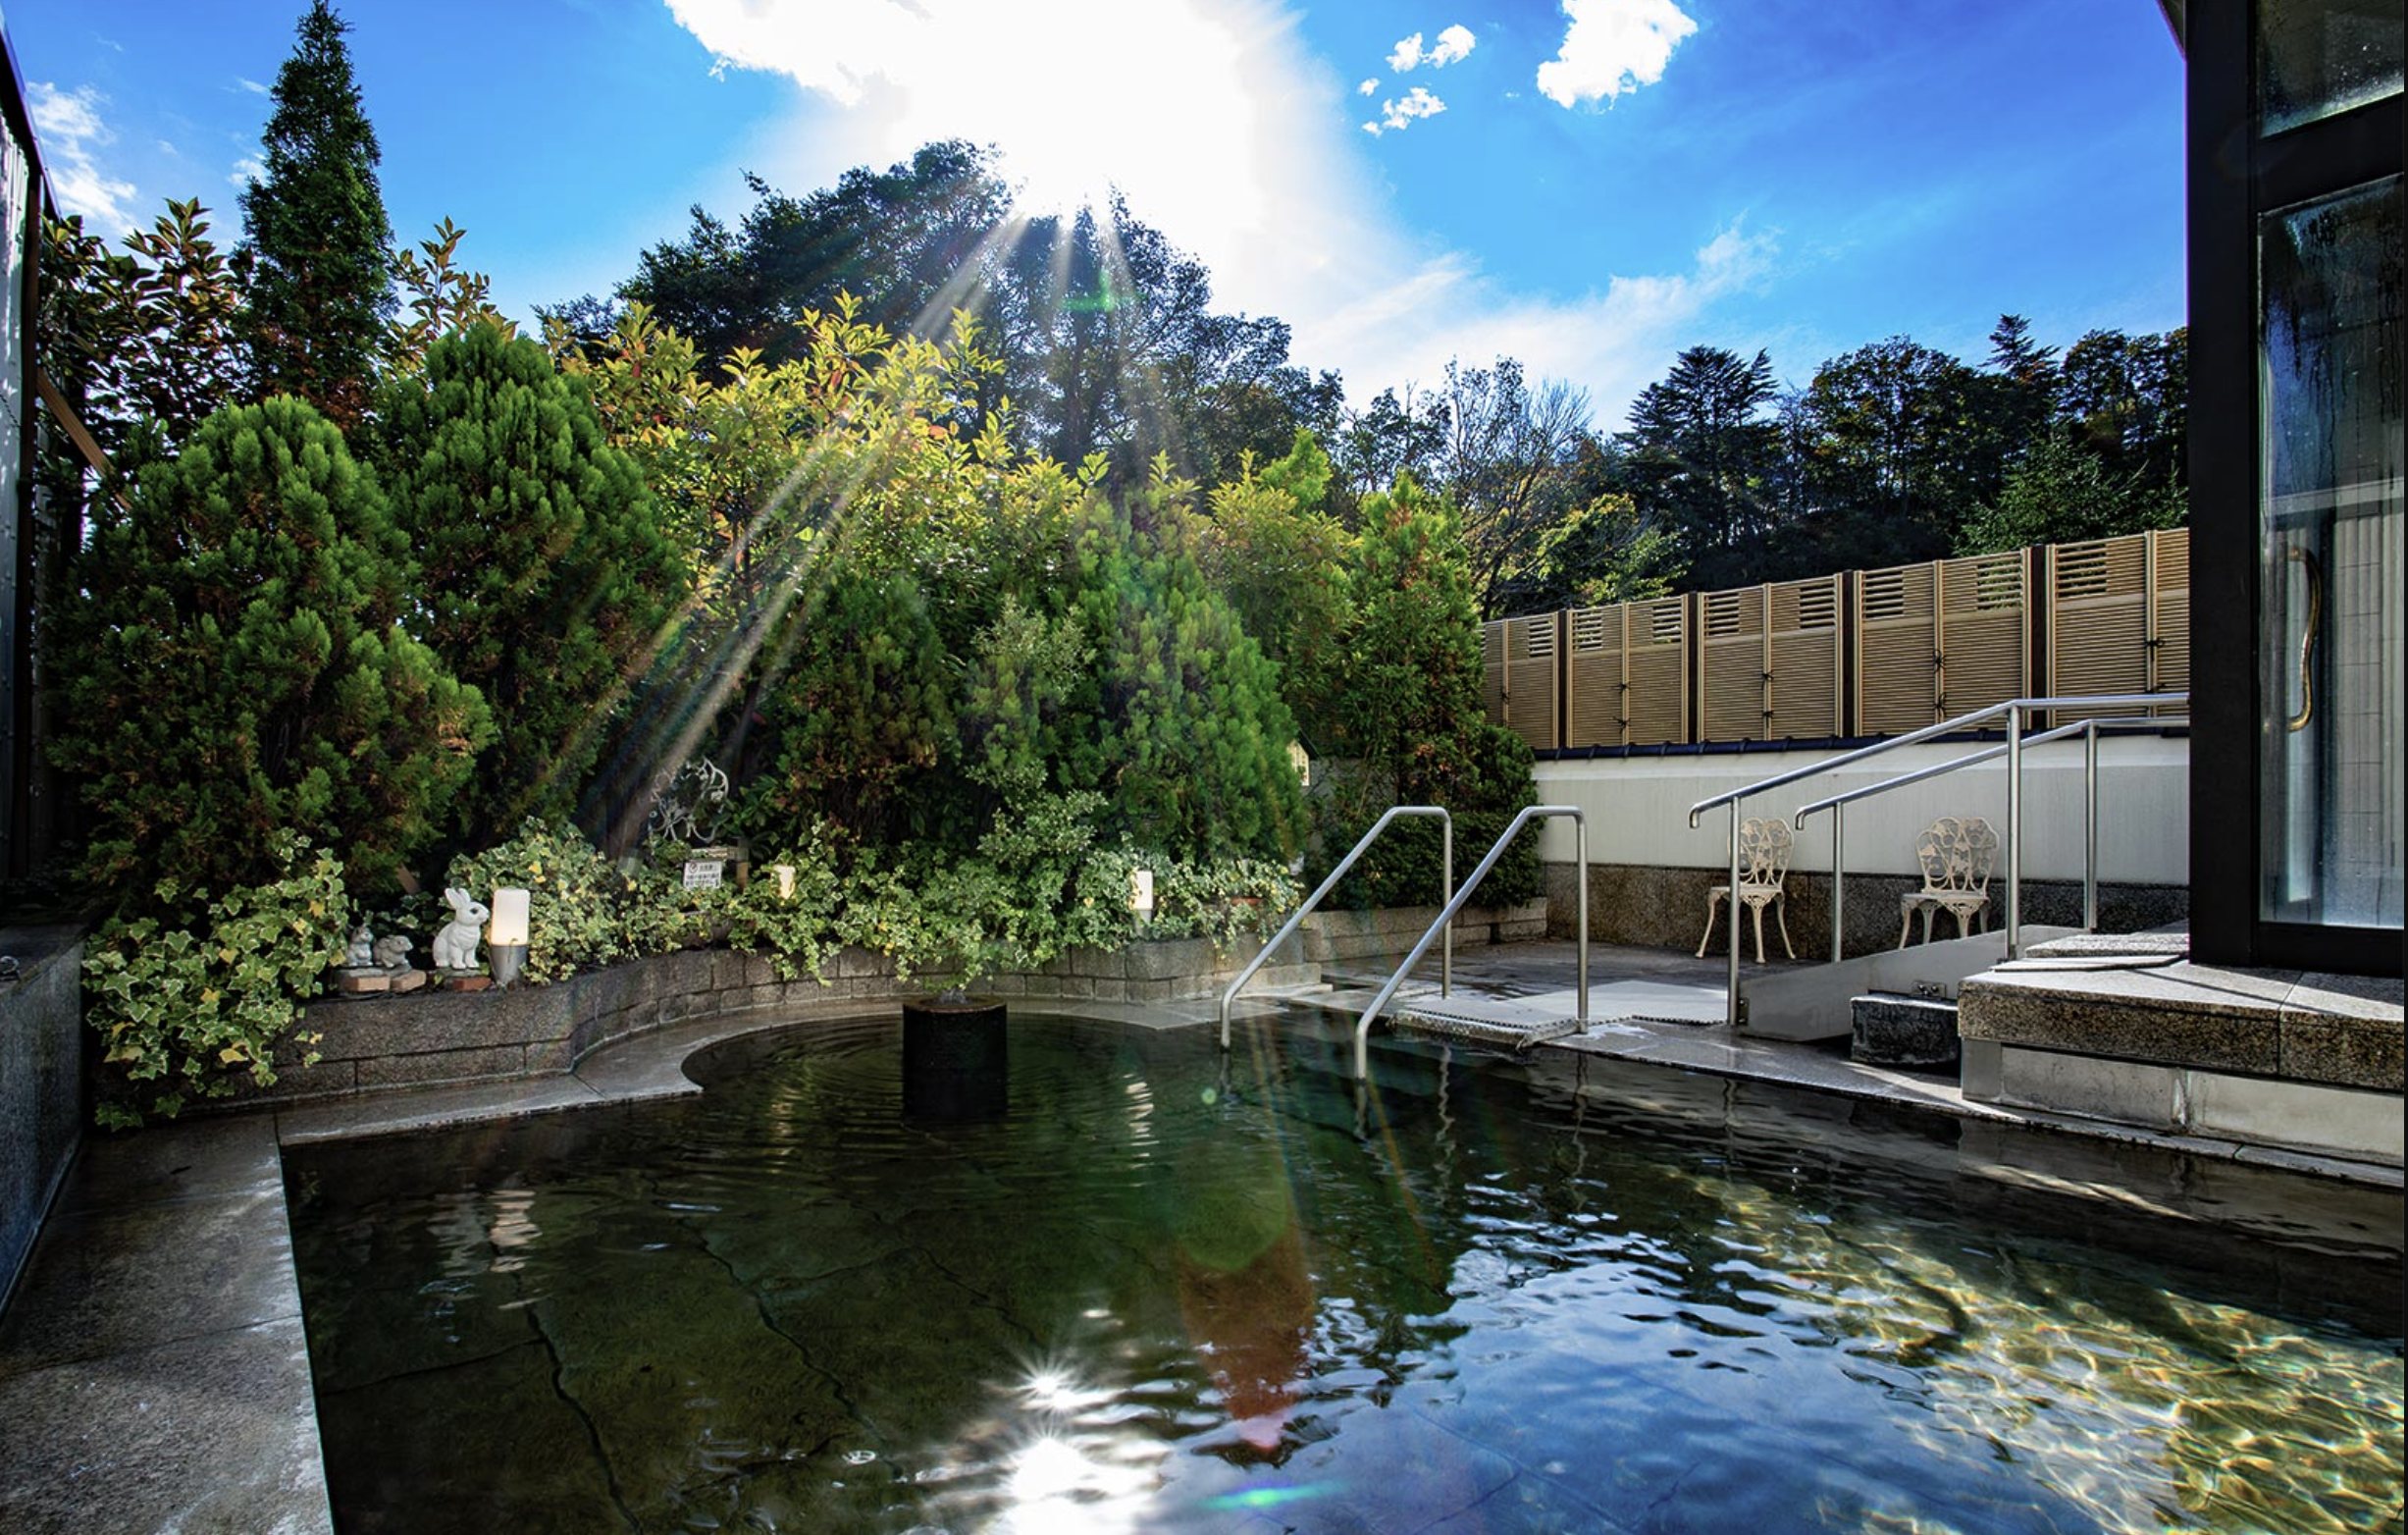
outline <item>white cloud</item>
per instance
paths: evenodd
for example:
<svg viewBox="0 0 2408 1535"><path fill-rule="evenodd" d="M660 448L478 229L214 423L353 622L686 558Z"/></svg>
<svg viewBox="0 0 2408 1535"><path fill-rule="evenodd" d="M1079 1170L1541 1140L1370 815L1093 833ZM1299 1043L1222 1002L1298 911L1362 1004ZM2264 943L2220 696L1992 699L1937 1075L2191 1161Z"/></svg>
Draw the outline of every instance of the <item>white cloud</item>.
<svg viewBox="0 0 2408 1535"><path fill-rule="evenodd" d="M1449 26L1440 33L1435 46L1425 47L1423 33L1417 31L1400 40L1387 58L1389 69L1405 74L1425 63L1435 68L1441 68L1466 58L1476 46L1477 38L1468 28L1458 24Z"/></svg>
<svg viewBox="0 0 2408 1535"><path fill-rule="evenodd" d="M99 110L106 100L87 84L70 92L60 91L53 82L33 81L28 84L28 105L51 185L64 213L80 214L96 233L117 234L132 229L133 220L125 203L136 193L134 185L107 175L94 158L95 152L113 142L116 135L100 118Z"/></svg>
<svg viewBox="0 0 2408 1535"><path fill-rule="evenodd" d="M1763 281L1775 247L1770 238L1726 229L1677 272L1604 277L1602 289L1569 296L1526 291L1396 219L1387 166L1345 123L1360 85L1313 59L1285 0L1159 0L1141 9L1100 0L832 0L808 19L750 0L665 0L703 47L734 67L783 72L807 88L790 117L762 129L743 161L791 190L829 185L849 168L899 161L931 138L955 135L1003 144L1014 169L1048 166L1056 182L1119 181L1137 215L1208 265L1217 307L1288 321L1297 363L1341 370L1358 405L1386 387L1436 383L1450 356L1483 364L1501 352L1521 358L1533 373L1590 389L1600 422L1617 423L1629 400L1701 334L1716 300ZM1075 90L1032 92L1028 80L1076 80ZM986 9L1011 11L1011 26L978 22ZM1070 124L1055 130L1036 110L1047 103ZM1163 60L1179 60L1176 90L1167 85Z"/></svg>
<svg viewBox="0 0 2408 1535"><path fill-rule="evenodd" d="M228 183L239 190L246 190L253 181L264 180L267 174L267 169L263 161L256 155L248 155L236 161L227 177Z"/></svg>
<svg viewBox="0 0 2408 1535"><path fill-rule="evenodd" d="M1599 428L1617 429L1631 400L1662 372L1680 347L1697 341L1696 329L1717 299L1757 286L1769 276L1778 245L1772 235L1751 235L1734 223L1699 249L1685 272L1609 276L1603 289L1569 298L1522 293L1484 274L1470 256L1450 251L1398 271L1377 272L1356 298L1322 318L1293 326L1298 356L1342 359L1357 404L1383 387L1436 386L1448 359L1484 366L1500 354L1520 359L1531 376L1565 380L1588 390Z"/></svg>
<svg viewBox="0 0 2408 1535"><path fill-rule="evenodd" d="M1617 98L1622 92L1659 81L1677 44L1697 30L1697 24L1671 0L1562 0L1562 9L1570 21L1557 57L1540 66L1536 81L1542 93L1569 110L1584 101Z"/></svg>
<svg viewBox="0 0 2408 1535"><path fill-rule="evenodd" d="M270 94L270 87L264 83L245 78L237 77L236 83L238 88L246 92L262 95Z"/></svg>
<svg viewBox="0 0 2408 1535"><path fill-rule="evenodd" d="M811 116L834 137L812 148L817 161L843 154L826 172L900 159L930 140L959 137L1001 145L1009 172L1038 207L1092 200L1118 185L1158 222L1176 213L1251 230L1267 217L1260 187L1269 160L1283 152L1281 136L1266 130L1276 112L1284 129L1300 131L1306 87L1287 58L1293 22L1264 0L1155 0L1137 26L1121 0L838 0L770 6L752 0L665 0L674 18L717 58L715 67L782 73L836 113ZM1257 78L1253 65L1266 57L1282 67L1278 76Z"/></svg>
<svg viewBox="0 0 2408 1535"><path fill-rule="evenodd" d="M1413 120L1433 117L1446 111L1445 103L1423 86L1417 85L1402 98L1387 100L1382 103L1382 121L1362 124L1363 130L1376 137L1387 132L1400 131L1408 127Z"/></svg>
<svg viewBox="0 0 2408 1535"><path fill-rule="evenodd" d="M1361 96L1368 97L1374 95L1380 83L1378 77L1364 79L1356 88L1356 93Z"/></svg>

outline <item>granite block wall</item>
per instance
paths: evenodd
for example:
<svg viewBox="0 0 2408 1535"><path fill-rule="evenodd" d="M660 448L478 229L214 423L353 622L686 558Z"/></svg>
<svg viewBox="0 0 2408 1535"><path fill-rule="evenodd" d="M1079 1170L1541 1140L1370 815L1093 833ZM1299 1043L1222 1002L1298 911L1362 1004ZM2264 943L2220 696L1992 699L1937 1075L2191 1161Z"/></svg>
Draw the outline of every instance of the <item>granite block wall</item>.
<svg viewBox="0 0 2408 1535"><path fill-rule="evenodd" d="M1705 926L1708 888L1728 881L1721 870L1593 864L1590 869L1590 918L1592 942L1696 949ZM1844 883L1845 953L1851 957L1897 946L1901 896L1920 886L1919 877L1852 873ZM2110 932L2137 932L2182 920L2189 914L2186 886L2101 884L2100 929ZM1793 870L1785 882L1786 926L1792 942L1802 959L1829 957L1831 878ZM2021 889L2024 924L2079 926L2083 892L2078 881L2026 881ZM1569 939L1575 930L1574 867L1566 862L1542 865L1549 936ZM2004 878L1992 879L1989 924L1994 930L2004 919ZM1781 942L1772 911L1765 918L1767 953L1778 956ZM1935 920L1934 936L1955 936L1955 920L1944 915ZM1746 954L1754 957L1753 922L1747 924ZM1708 953L1723 951L1719 929ZM1912 930L1920 941L1920 918Z"/></svg>
<svg viewBox="0 0 2408 1535"><path fill-rule="evenodd" d="M0 934L0 947L19 960L19 979L13 983L0 982L0 1304L6 1301L55 1192L76 1156L86 1118L83 1086L79 978L82 950L79 933L71 929L43 929Z"/></svg>

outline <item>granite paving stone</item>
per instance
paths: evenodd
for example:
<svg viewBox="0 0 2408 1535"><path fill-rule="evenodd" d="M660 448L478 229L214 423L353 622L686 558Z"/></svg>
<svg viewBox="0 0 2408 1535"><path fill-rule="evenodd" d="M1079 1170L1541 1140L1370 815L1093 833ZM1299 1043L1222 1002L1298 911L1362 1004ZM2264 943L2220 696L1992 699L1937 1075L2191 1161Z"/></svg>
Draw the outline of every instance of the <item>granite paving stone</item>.
<svg viewBox="0 0 2408 1535"><path fill-rule="evenodd" d="M299 1314L281 1185L263 1189L61 1215L45 1224L23 1286L0 1320L0 1376Z"/></svg>
<svg viewBox="0 0 2408 1535"><path fill-rule="evenodd" d="M138 1131L92 1136L59 1197L58 1214L120 1208L130 1203L272 1191L282 1187L281 1161L273 1115L254 1113L204 1117L148 1126Z"/></svg>
<svg viewBox="0 0 2408 1535"><path fill-rule="evenodd" d="M296 1315L0 1378L0 1424L8 1424L8 1453L0 1457L0 1527L16 1535L93 1535L97 1531L175 1531L182 1535L310 1535L331 1530L302 1326Z"/></svg>

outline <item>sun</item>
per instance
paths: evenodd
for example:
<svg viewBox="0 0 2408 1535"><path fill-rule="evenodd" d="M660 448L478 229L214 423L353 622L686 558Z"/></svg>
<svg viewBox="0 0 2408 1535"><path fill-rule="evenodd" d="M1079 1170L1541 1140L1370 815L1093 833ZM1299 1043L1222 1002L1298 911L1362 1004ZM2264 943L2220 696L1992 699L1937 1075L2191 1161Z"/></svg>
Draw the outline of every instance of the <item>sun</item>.
<svg viewBox="0 0 2408 1535"><path fill-rule="evenodd" d="M921 143L956 137L996 147L1024 216L1059 214L1104 205L1117 188L1138 218L1173 234L1255 229L1267 217L1263 181L1273 145L1257 81L1278 76L1261 58L1286 24L1258 0L827 0L815 5L759 6L741 0L669 0L679 21L728 65L779 71L842 109L837 126L852 134L870 132L897 159Z"/></svg>

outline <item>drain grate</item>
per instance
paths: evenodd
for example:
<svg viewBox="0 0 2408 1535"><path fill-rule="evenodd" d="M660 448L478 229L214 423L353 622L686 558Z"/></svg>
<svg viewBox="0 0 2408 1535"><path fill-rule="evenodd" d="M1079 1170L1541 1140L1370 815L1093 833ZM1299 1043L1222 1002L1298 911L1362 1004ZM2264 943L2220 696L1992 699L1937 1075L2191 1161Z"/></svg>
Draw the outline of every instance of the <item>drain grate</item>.
<svg viewBox="0 0 2408 1535"><path fill-rule="evenodd" d="M1537 1044L1581 1033L1586 1026L1574 1018L1502 1019L1418 1006L1400 1012L1393 1023L1397 1031L1519 1050Z"/></svg>

